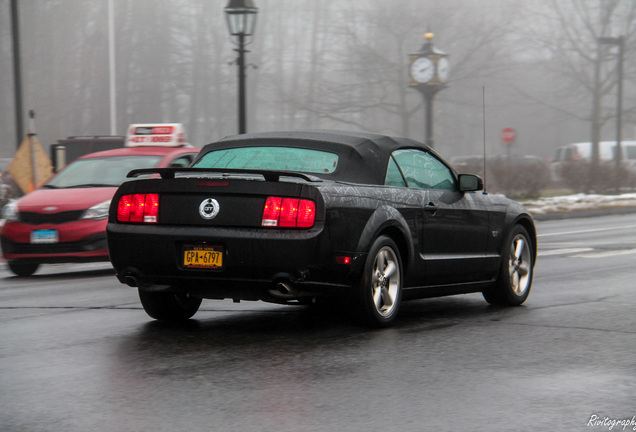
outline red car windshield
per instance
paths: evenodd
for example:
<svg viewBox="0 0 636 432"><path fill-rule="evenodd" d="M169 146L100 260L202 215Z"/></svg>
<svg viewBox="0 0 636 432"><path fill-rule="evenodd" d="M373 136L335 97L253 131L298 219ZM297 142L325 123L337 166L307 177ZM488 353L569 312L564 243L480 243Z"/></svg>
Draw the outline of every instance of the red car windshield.
<svg viewBox="0 0 636 432"><path fill-rule="evenodd" d="M100 157L81 159L77 160L70 164L48 182L44 187L49 188L99 187L117 187L126 180L126 176L129 171L139 168L151 168L157 166L163 158L160 156L136 155L136 156L127 155L121 156Z"/></svg>

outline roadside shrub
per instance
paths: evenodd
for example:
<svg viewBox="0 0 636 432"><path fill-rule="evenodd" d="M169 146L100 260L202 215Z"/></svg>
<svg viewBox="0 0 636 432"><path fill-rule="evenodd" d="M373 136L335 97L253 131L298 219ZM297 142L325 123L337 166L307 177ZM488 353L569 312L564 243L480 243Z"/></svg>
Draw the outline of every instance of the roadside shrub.
<svg viewBox="0 0 636 432"><path fill-rule="evenodd" d="M562 181L565 186L575 192L589 192L591 187L590 170L591 163L583 161L570 161L562 164L559 168L559 174Z"/></svg>
<svg viewBox="0 0 636 432"><path fill-rule="evenodd" d="M620 189L628 188L633 189L636 185L636 173L632 172L624 163L617 170L614 162L600 162L598 168L595 180L591 174L591 162L587 161L571 161L561 165L559 173L565 186L574 191L588 193L592 192L601 194L616 191L617 183L617 177Z"/></svg>
<svg viewBox="0 0 636 432"><path fill-rule="evenodd" d="M540 197L541 191L549 185L550 179L548 167L542 161L535 159L526 159L514 158L510 160L506 158L498 158L489 162L488 171L489 176L488 178L489 184L494 191L504 193L509 197L515 199L532 199Z"/></svg>

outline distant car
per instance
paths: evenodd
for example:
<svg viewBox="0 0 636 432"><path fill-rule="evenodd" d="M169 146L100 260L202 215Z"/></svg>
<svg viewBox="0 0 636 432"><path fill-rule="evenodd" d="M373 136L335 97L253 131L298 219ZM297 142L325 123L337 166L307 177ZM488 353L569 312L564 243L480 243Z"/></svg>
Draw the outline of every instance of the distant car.
<svg viewBox="0 0 636 432"><path fill-rule="evenodd" d="M0 158L0 205L4 205L4 200L6 200L8 194L9 186L5 180L8 175L6 172L11 164L12 158Z"/></svg>
<svg viewBox="0 0 636 432"><path fill-rule="evenodd" d="M507 305L523 304L530 291L537 248L534 221L521 205L502 196L481 193L482 183L478 176L458 174L429 148L413 140L366 133L315 131L237 135L206 146L190 168L134 170L128 177L159 174L162 179L140 179L121 184L110 205L107 237L111 260L120 282L138 288L141 304L152 318L171 321L188 319L196 313L203 299L259 300L287 304L349 301L365 323L374 326L388 326L396 318L401 300L481 291L488 302Z"/></svg>
<svg viewBox="0 0 636 432"><path fill-rule="evenodd" d="M71 262L107 261L108 257L105 234L107 213L111 198L130 170L145 167L185 167L191 163L200 149L192 147L131 147L94 153L81 157L67 166L39 189L6 205L3 211L4 225L0 233L0 241L3 255L13 273L19 276L31 276L41 264Z"/></svg>

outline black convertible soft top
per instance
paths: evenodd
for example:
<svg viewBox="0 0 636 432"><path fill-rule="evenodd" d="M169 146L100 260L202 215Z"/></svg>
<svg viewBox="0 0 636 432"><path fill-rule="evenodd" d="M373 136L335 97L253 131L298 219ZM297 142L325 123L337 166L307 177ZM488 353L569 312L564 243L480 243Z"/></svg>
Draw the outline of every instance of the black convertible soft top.
<svg viewBox="0 0 636 432"><path fill-rule="evenodd" d="M394 137L378 134L363 132L328 130L298 130L300 131L267 132L230 136L224 138L216 142L204 146L198 157L197 161L208 152L223 149L246 147L259 147L263 146L272 147L293 147L327 151L338 154L339 160L337 169L332 174L320 174L316 176L330 180L379 185L383 184L389 157L393 151L403 148L418 148L434 153L429 147L417 141L401 137Z"/></svg>

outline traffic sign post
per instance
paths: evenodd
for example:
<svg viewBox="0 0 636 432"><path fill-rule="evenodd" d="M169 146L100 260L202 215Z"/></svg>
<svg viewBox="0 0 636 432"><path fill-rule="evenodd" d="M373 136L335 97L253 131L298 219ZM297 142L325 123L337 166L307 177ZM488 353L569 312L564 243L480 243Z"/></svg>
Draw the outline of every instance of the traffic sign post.
<svg viewBox="0 0 636 432"><path fill-rule="evenodd" d="M516 130L510 127L502 128L501 134L501 138L502 142L506 145L506 149L508 164L510 164L511 154L511 148L516 138Z"/></svg>
<svg viewBox="0 0 636 432"><path fill-rule="evenodd" d="M509 195L511 191L510 187L511 187L510 179L512 174L511 161L511 149L514 142L516 138L516 130L510 127L506 127L501 130L500 137L502 141L506 147L506 167L505 171L506 185L506 194Z"/></svg>

